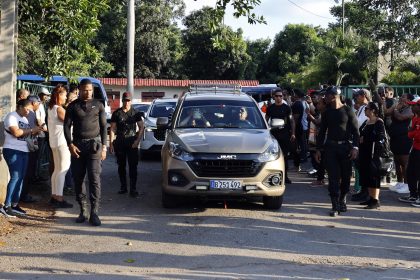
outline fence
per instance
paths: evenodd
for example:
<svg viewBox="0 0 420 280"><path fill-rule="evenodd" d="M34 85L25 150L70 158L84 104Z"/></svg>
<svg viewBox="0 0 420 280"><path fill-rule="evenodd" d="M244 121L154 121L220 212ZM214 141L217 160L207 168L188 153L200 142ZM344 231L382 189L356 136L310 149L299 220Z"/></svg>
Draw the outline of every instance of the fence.
<svg viewBox="0 0 420 280"><path fill-rule="evenodd" d="M411 94L419 96L420 94L420 85L387 85L388 87L392 87L394 90L394 96L398 97L405 93L411 93ZM350 85L341 88L344 96L347 98L347 97L351 98L353 94L353 89L360 88L368 88L368 86L366 85Z"/></svg>
<svg viewBox="0 0 420 280"><path fill-rule="evenodd" d="M17 87L19 88L23 88L27 89L30 93L31 94L36 94L40 93L42 88L46 88L50 93L53 90L54 86L49 86L44 84L40 84L34 83L24 82L18 81Z"/></svg>

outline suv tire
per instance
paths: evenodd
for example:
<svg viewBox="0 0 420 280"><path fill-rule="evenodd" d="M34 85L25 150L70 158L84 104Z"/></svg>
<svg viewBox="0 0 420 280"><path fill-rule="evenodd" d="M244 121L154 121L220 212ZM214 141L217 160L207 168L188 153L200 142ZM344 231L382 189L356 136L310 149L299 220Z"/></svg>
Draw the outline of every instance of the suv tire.
<svg viewBox="0 0 420 280"><path fill-rule="evenodd" d="M281 208L283 201L283 196L264 196L263 199L263 203L265 208L268 209L277 210Z"/></svg>
<svg viewBox="0 0 420 280"><path fill-rule="evenodd" d="M179 199L180 198L174 195L169 194L163 191L162 192L162 198L161 196L162 206L165 208L174 208L178 206Z"/></svg>

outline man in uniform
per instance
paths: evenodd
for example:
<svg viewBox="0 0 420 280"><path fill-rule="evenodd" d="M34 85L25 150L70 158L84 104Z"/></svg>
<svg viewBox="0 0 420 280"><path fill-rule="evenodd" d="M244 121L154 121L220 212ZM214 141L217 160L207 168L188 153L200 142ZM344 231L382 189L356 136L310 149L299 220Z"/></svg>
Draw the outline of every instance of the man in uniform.
<svg viewBox="0 0 420 280"><path fill-rule="evenodd" d="M88 79L83 79L80 83L80 98L71 103L67 109L64 124L64 133L71 155L71 165L75 188L76 198L81 210L76 222L81 223L85 222L88 218L90 223L95 226L101 226L101 221L98 216L99 204L101 193L101 185L100 176L102 168L101 161L105 160L107 151L106 142L107 130L106 113L102 102L93 98L93 83ZM91 205L90 217L89 219L86 197L86 187L83 183L87 171L89 182L89 197ZM71 134L71 127L73 126L73 134Z"/></svg>
<svg viewBox="0 0 420 280"><path fill-rule="evenodd" d="M277 140L283 153L285 161L285 183L291 184L291 180L287 177L288 163L287 156L290 150L290 142L295 140L295 124L294 120L292 116L292 111L289 105L285 104L283 100L283 94L281 89L276 89L273 93L275 103L269 106L267 109L265 117L267 121L274 119L284 119L284 127L280 128L272 128L271 131L272 134Z"/></svg>
<svg viewBox="0 0 420 280"><path fill-rule="evenodd" d="M317 141L316 161L320 163L321 155L321 149L324 149L325 160L326 168L328 173L329 189L332 205L332 209L329 215L334 217L343 212L347 212L346 200L346 196L349 191L352 168L352 160L356 159L358 155L359 135L358 124L356 116L353 109L342 103L340 99L340 90L336 87L332 86L326 89L325 96L325 100L328 107L321 117L321 125ZM326 138L327 129L328 133Z"/></svg>
<svg viewBox="0 0 420 280"><path fill-rule="evenodd" d="M126 163L128 160L130 184L130 197L138 197L138 192L136 191L137 177L138 153L138 148L143 132L143 124L142 117L143 113L135 111L131 106L132 96L131 92L124 92L122 99L124 105L112 114L110 126L111 125L109 137L110 149L110 153L115 153L117 160L118 168L118 172L121 184L118 194L123 194L127 193ZM116 133L116 138L114 141L114 136Z"/></svg>

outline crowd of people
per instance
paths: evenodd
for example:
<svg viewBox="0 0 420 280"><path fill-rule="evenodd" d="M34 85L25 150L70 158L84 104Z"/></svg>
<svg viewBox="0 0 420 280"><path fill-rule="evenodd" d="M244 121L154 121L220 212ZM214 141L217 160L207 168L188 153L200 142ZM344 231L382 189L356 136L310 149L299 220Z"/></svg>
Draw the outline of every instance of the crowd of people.
<svg viewBox="0 0 420 280"><path fill-rule="evenodd" d="M316 175L316 180L310 184L314 187L327 185L325 179L328 173L328 188L332 206L330 215L335 216L347 211L347 196L350 191L351 177L355 173L355 182L351 201L358 201L368 209L375 209L380 207L379 193L384 176L389 184L393 170L395 170L397 182L388 189L401 194L398 201L410 203L413 207L420 207L419 189L420 179L419 173L420 161L419 157L420 129L419 123L420 97L405 93L397 99L392 88L387 86L379 87L373 93L366 89L353 89L353 96L344 99L338 86L325 86L321 89L306 95L299 89L277 89L272 94L273 101L266 107L266 120L284 119L284 126L273 128L271 133L278 141L284 154L292 160L296 171L301 171L301 166L310 156L313 168L308 171L308 175ZM393 161L395 169L382 171L385 160ZM287 171L289 167L286 160L285 182L291 184ZM388 158L383 160L385 152Z"/></svg>
<svg viewBox="0 0 420 280"><path fill-rule="evenodd" d="M107 149L107 124L104 106L102 102L93 98L94 87L90 79L82 79L79 85L72 85L68 88L62 85L57 85L50 94L46 88L42 88L38 94L31 95L27 89L21 89L16 92L17 100L16 111L9 113L5 118L5 142L3 148L3 155L9 169L10 177L7 187L7 193L4 203L0 202L0 213L7 218L26 215L26 211L20 207L19 202L32 203L38 201L30 193L32 184L37 181L42 180L40 171L41 159L47 157L49 168L49 174L51 189L51 197L48 203L55 208L72 208L74 204L67 202L64 198L65 187L67 192L74 193L81 212L75 221L80 224L88 220L93 226L100 226L99 210L101 193L101 183L100 176L102 168L102 161L106 159ZM127 193L126 166L126 160L129 166L129 176L130 196L135 198L139 195L136 189L137 181L138 147L143 131L143 115L131 107L132 93L126 92L122 96L123 106L113 113L111 120L109 137L110 151L116 155L121 186L119 194ZM90 211L88 205L88 198L90 203ZM84 184L87 176L88 183Z"/></svg>
<svg viewBox="0 0 420 280"><path fill-rule="evenodd" d="M397 180L389 189L403 195L397 199L420 208L420 97L405 93L396 100L392 87L380 87L373 94L367 89L354 90L352 98L344 99L339 88L334 86L326 86L322 89L306 94L298 89L276 89L272 94L273 101L266 109L265 116L267 123L280 118L283 124L271 129L272 135L277 139L286 159L291 159L296 171L301 171L301 165L311 158L313 169L307 173L316 176L316 180L310 184L314 187L326 185L326 176L328 176L328 187L332 207L329 215L336 216L347 211L347 196L351 188L351 176L355 173L355 183L351 200L358 201L368 209L380 208L380 196L381 182L384 176L390 183L391 171L380 172L384 152L392 156ZM107 156L107 126L104 105L93 97L93 86L90 80L84 78L78 86L57 85L50 94L44 87L37 95L30 95L26 89L18 89L16 110L7 114L4 121L5 137L3 156L8 166L10 174L5 202L0 205L0 213L9 218L27 214L18 202L35 202L30 187L34 181L42 179L40 168L41 158L50 155L51 197L48 204L56 208L70 208L74 205L64 200L65 187L73 189L80 211L76 223L88 221L95 226L101 225L99 214L101 191L101 163ZM143 132L143 115L131 107L132 95L128 91L122 95L123 106L113 113L110 125L109 150L116 155L121 186L118 193L138 197L137 182L138 148ZM192 110L184 124L207 126L205 119L200 123L193 117L200 114ZM238 121L246 122L248 112L245 107L238 111ZM292 184L288 174L289 164L286 160L285 184ZM126 161L129 168L129 182L126 177ZM84 184L86 174L89 182Z"/></svg>

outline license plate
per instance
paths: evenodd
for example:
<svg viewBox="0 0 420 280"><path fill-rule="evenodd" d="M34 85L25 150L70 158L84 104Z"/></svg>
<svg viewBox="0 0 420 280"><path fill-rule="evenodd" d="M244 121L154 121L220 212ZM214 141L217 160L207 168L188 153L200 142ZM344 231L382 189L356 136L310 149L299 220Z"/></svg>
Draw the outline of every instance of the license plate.
<svg viewBox="0 0 420 280"><path fill-rule="evenodd" d="M237 190L242 188L242 186L241 181L235 180L210 180L210 189L227 189L231 190L232 189Z"/></svg>

